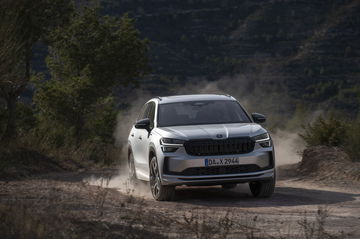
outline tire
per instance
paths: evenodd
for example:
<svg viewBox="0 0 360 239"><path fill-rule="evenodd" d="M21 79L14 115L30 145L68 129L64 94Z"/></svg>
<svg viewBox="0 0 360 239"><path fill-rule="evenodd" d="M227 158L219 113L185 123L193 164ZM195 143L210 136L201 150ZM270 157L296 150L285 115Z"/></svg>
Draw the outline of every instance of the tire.
<svg viewBox="0 0 360 239"><path fill-rule="evenodd" d="M250 191L254 197L263 198L267 198L271 197L275 189L275 177L272 179L267 181L249 182Z"/></svg>
<svg viewBox="0 0 360 239"><path fill-rule="evenodd" d="M132 153L129 154L128 167L128 174L129 180L131 184L136 184L137 180L136 171L134 162L134 158L132 154Z"/></svg>
<svg viewBox="0 0 360 239"><path fill-rule="evenodd" d="M221 185L223 189L232 189L236 188L237 184L225 184Z"/></svg>
<svg viewBox="0 0 360 239"><path fill-rule="evenodd" d="M170 201L174 199L175 187L173 186L165 186L161 184L160 174L159 171L157 162L157 158L155 156L151 159L150 164L150 188L153 196L155 200L160 201Z"/></svg>

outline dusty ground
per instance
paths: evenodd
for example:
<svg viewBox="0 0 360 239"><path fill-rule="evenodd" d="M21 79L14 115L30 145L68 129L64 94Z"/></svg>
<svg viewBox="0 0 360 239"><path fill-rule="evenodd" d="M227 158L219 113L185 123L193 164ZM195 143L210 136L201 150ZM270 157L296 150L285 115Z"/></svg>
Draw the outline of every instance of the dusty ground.
<svg viewBox="0 0 360 239"><path fill-rule="evenodd" d="M175 202L157 202L152 199L146 184L139 184L140 190L135 190L126 184L124 178L118 176L118 170L112 169L90 172L68 173L54 173L35 178L9 181L0 181L0 205L3 206L0 216L9 218L1 223L3 227L14 227L13 231L30 227L23 234L34 233L38 235L69 238L73 237L90 238L151 238L171 237L220 238L230 237L239 238L290 238L330 238L335 235L341 238L360 238L360 186L355 184L340 183L334 186L296 176L291 167L283 169L278 180L275 194L269 199L252 199L247 185L240 185L232 190L224 190L219 187L205 187L178 188ZM110 181L104 180L108 177L112 177Z"/></svg>

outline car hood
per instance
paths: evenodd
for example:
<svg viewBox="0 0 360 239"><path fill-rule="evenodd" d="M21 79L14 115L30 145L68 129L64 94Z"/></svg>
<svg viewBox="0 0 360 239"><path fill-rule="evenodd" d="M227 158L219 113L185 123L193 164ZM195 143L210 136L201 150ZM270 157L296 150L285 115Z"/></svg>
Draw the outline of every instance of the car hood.
<svg viewBox="0 0 360 239"><path fill-rule="evenodd" d="M248 136L251 137L268 132L258 124L254 123L236 123L234 124L218 124L200 125L180 126L160 127L156 129L158 134L159 134L163 137L181 139L185 140L196 139L222 139L238 137L244 137Z"/></svg>

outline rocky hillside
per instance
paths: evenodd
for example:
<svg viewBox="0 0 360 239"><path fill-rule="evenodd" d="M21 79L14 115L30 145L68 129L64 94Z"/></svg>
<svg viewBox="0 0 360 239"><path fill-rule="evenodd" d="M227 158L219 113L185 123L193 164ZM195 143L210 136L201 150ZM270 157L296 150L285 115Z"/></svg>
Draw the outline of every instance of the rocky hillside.
<svg viewBox="0 0 360 239"><path fill-rule="evenodd" d="M302 102L322 103L324 107L343 109L354 115L360 107L358 97L360 93L360 0L325 0L321 1L305 0L169 0L100 0L105 14L119 16L127 12L137 20L137 26L151 42L151 56L152 75L143 81L142 85L154 94L165 95L167 90L177 84L199 77L209 80L216 80L223 76L230 76L245 74L251 78L254 73L259 77L253 77L253 84L279 84L285 86L291 97ZM44 71L44 65L40 63L44 54L42 49L35 54L34 69Z"/></svg>
<svg viewBox="0 0 360 239"><path fill-rule="evenodd" d="M352 111L360 108L356 96L360 90L354 90L354 84L359 86L360 64L360 0L326 0L322 1L302 0L280 0L276 1L260 0L185 0L103 0L106 14L117 15L128 12L137 19L137 24L143 34L150 39L152 48L151 61L155 76L164 76L151 78L157 83L170 79L174 82L196 76L207 77L210 81L221 76L264 71L263 67L267 66L263 78L270 78L276 81L283 80L293 97L314 102L328 101L339 108L346 108Z"/></svg>

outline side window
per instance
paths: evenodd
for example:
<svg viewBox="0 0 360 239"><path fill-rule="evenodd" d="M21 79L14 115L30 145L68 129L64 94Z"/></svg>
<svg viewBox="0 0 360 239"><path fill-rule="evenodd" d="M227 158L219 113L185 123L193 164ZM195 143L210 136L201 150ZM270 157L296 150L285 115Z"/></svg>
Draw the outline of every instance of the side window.
<svg viewBox="0 0 360 239"><path fill-rule="evenodd" d="M147 103L146 108L142 116L142 119L148 118L149 111L150 109L150 105L148 104Z"/></svg>
<svg viewBox="0 0 360 239"><path fill-rule="evenodd" d="M142 119L147 118L148 104L144 104L146 105L143 105L137 119L137 121Z"/></svg>
<svg viewBox="0 0 360 239"><path fill-rule="evenodd" d="M153 128L154 126L155 108L155 103L153 102L149 102L149 103L144 105L142 108L138 117L137 120L146 119L144 118L149 118L150 120L150 127Z"/></svg>
<svg viewBox="0 0 360 239"><path fill-rule="evenodd" d="M150 127L151 129L154 128L154 124L155 108L155 104L154 102L150 102L149 105L148 117L150 120Z"/></svg>

